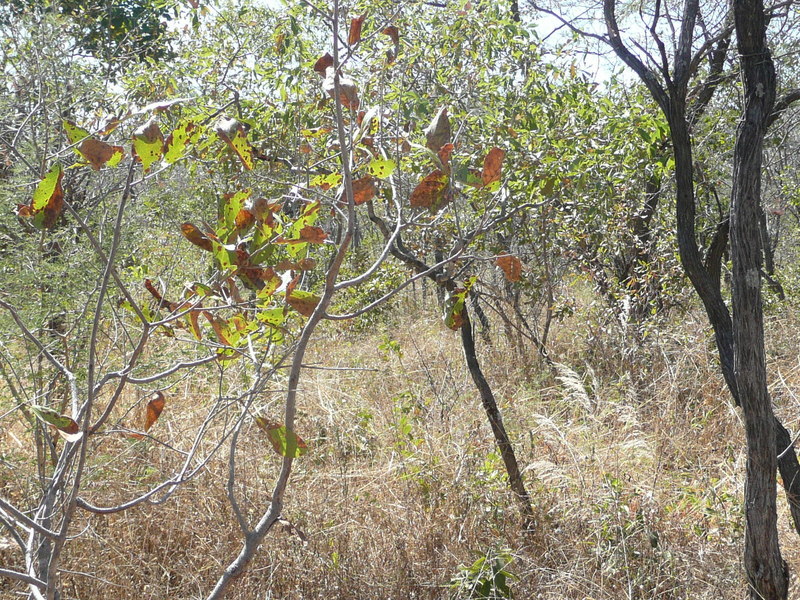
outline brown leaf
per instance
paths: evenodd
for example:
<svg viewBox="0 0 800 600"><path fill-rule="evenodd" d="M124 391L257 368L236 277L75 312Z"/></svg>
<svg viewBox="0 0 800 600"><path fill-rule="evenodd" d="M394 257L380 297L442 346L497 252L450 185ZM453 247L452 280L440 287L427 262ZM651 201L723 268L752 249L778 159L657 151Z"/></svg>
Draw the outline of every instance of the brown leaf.
<svg viewBox="0 0 800 600"><path fill-rule="evenodd" d="M210 311L203 311L203 315L209 322L216 336L219 343L226 346L231 346L226 335L224 322L217 318Z"/></svg>
<svg viewBox="0 0 800 600"><path fill-rule="evenodd" d="M94 170L98 170L102 167L118 154L120 159L124 154L124 149L120 146L113 146L105 142L92 138L87 138L79 145L78 150L83 157L89 162Z"/></svg>
<svg viewBox="0 0 800 600"><path fill-rule="evenodd" d="M367 176L354 180L352 184L353 188L354 204L359 205L366 203L376 195L377 191L374 178L371 176Z"/></svg>
<svg viewBox="0 0 800 600"><path fill-rule="evenodd" d="M445 143L439 150L437 154L442 163L444 167L449 167L450 159L454 150L454 145L451 143Z"/></svg>
<svg viewBox="0 0 800 600"><path fill-rule="evenodd" d="M319 58L316 62L313 67L314 71L318 73L321 77L325 77L326 75L327 68L333 66L333 57L328 53Z"/></svg>
<svg viewBox="0 0 800 600"><path fill-rule="evenodd" d="M395 46L399 46L399 32L397 26L390 26L383 29L382 33L388 35L391 39Z"/></svg>
<svg viewBox="0 0 800 600"><path fill-rule="evenodd" d="M446 144L450 142L451 138L451 128L449 118L447 112L447 107L442 107L430 124L424 131L426 138L426 146L432 151L437 152Z"/></svg>
<svg viewBox="0 0 800 600"><path fill-rule="evenodd" d="M153 398L148 403L146 409L146 418L144 427L144 431L147 432L158 419L164 408L165 404L165 397L161 391L155 393Z"/></svg>
<svg viewBox="0 0 800 600"><path fill-rule="evenodd" d="M314 226L304 226L299 233L299 242L318 243L324 243L327 238L327 234L322 228Z"/></svg>
<svg viewBox="0 0 800 600"><path fill-rule="evenodd" d="M244 231L254 224L255 218L254 214L250 211L246 209L241 209L237 214L235 218L235 225L238 230Z"/></svg>
<svg viewBox="0 0 800 600"><path fill-rule="evenodd" d="M356 110L360 103L355 83L349 78L339 75L339 103L348 108ZM330 97L335 99L335 69L331 66L326 69L326 77L323 83L323 88Z"/></svg>
<svg viewBox="0 0 800 600"><path fill-rule="evenodd" d="M496 181L500 181L502 163L506 153L501 149L494 147L489 151L484 160L483 170L481 176L483 185L486 186Z"/></svg>
<svg viewBox="0 0 800 600"><path fill-rule="evenodd" d="M287 291L286 296L286 303L302 315L310 318L320 301L320 298L312 293L301 290L292 290L291 292Z"/></svg>
<svg viewBox="0 0 800 600"><path fill-rule="evenodd" d="M348 45L352 46L358 43L361 39L361 35L363 23L368 13L365 13L360 16L352 20L349 32L348 39Z"/></svg>
<svg viewBox="0 0 800 600"><path fill-rule="evenodd" d="M182 233L190 242L203 249L210 252L213 250L212 240L194 225L190 223L185 223L181 225Z"/></svg>
<svg viewBox="0 0 800 600"><path fill-rule="evenodd" d="M440 170L435 170L424 178L418 185L412 193L410 200L411 207L418 207L427 208L434 212L446 205L449 200L448 187L449 177Z"/></svg>
<svg viewBox="0 0 800 600"><path fill-rule="evenodd" d="M498 256L495 263L504 273L507 279L512 282L516 282L521 279L522 271L522 265L521 260L517 257L512 255L504 254L505 255Z"/></svg>

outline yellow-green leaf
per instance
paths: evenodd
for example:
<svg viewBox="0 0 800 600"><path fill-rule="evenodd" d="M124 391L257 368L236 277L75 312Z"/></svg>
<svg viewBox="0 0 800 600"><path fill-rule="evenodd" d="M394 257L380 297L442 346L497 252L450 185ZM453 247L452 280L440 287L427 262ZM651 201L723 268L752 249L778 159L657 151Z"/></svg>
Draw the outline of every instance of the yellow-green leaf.
<svg viewBox="0 0 800 600"><path fill-rule="evenodd" d="M159 127L155 120L151 119L148 123L137 129L133 135L133 147L135 155L142 163L145 172L149 171L152 164L159 160L163 155L164 139Z"/></svg>

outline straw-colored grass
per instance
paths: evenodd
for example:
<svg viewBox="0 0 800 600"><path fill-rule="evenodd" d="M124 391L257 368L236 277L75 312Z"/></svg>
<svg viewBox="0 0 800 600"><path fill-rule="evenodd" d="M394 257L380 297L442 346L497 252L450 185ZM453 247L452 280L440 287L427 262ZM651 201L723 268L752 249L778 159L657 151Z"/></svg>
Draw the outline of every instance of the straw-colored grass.
<svg viewBox="0 0 800 600"><path fill-rule="evenodd" d="M492 346L481 341L481 361L500 404L533 499L536 527L525 534L477 396L463 363L458 337L433 316L413 307L391 325L369 331L321 330L307 362L338 369L304 371L297 429L312 448L295 466L284 516L306 539L286 526L271 532L246 575L236 583L232 599L446 599L448 583L462 565L493 549L508 548L516 558L508 568L520 578L511 584L517 599L740 599L745 584L740 565L742 540L743 434L738 412L731 407L719 375L710 334L699 313L665 325L636 348L593 347L579 315L558 325L549 350L558 363L555 375L531 352L523 358L505 343L498 329L492 332ZM80 514L65 556L65 599L201 598L240 547L239 530L225 496L226 456L222 452L197 479L187 484L163 504L142 506L106 517ZM180 457L157 445L110 439L90 465L88 497L104 505L126 500L174 470ZM797 323L785 315L770 319L770 372L773 397L789 429L797 429L798 384ZM265 509L278 462L260 431L247 427L240 442L238 493L250 520ZM212 393L203 382L192 382L173 395L155 431L176 446L185 447L205 414L202 399ZM800 555L782 495L779 499L784 554L793 572L800 570ZM20 462L26 451L22 426L0 434L4 464ZM22 502L30 482L3 467L0 486L4 495ZM20 567L18 553L2 542L0 564ZM22 587L0 579L0 598L15 598Z"/></svg>

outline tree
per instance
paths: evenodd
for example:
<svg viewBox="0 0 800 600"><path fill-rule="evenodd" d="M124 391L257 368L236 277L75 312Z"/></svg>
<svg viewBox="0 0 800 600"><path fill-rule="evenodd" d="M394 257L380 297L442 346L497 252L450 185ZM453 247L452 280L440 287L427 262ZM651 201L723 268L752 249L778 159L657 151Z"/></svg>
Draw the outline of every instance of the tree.
<svg viewBox="0 0 800 600"><path fill-rule="evenodd" d="M765 130L780 114L773 109L775 80L764 31L770 13L761 3L734 2L732 21L728 14L715 15L712 7L701 7L699 0L686 0L681 17L675 19L658 0L643 20L655 53L637 43L644 58L634 53L623 38L617 19L617 3L613 0L604 0L605 36L578 30L570 22L563 21L584 36L593 37L609 45L620 59L637 74L661 109L669 123L675 166L677 233L681 263L704 306L715 334L723 375L736 404L743 408L748 446L746 518L747 523L745 564L753 597L778 598L786 597L786 578L777 545L774 497L775 460L779 466L796 529L800 532L800 506L797 501L800 468L788 431L773 414L766 388L760 283L762 260L760 234L751 229L759 224L761 152ZM732 187L730 220L721 221L704 257L697 243L696 218L696 173L693 158L692 129L721 83L732 32L736 31L746 92L744 120L737 135ZM731 253L733 261L733 320L722 295L720 276L726 236L735 223L736 231L731 230ZM674 33L674 55L671 63L661 34L671 26ZM797 95L790 90L779 102L783 110ZM691 86L703 61L708 64L704 77ZM702 25L703 38L695 39L697 25Z"/></svg>

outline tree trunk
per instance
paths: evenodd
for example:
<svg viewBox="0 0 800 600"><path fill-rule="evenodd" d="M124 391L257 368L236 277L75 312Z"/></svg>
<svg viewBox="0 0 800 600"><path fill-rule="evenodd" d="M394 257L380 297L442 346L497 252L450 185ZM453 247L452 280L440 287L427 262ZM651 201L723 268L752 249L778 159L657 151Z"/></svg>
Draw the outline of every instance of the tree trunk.
<svg viewBox="0 0 800 600"><path fill-rule="evenodd" d="M753 599L785 600L788 592L788 572L780 552L777 527L776 492L775 482L777 463L774 417L767 386L761 291L762 251L760 225L761 210L760 205L762 153L767 120L774 105L776 84L774 66L766 42L766 21L762 0L734 0L734 13L744 90L745 104L744 117L740 123L735 143L730 225L731 233L733 329L734 335L734 371L744 419L747 444L747 459L745 493L745 541L744 564L750 586L749 597Z"/></svg>

